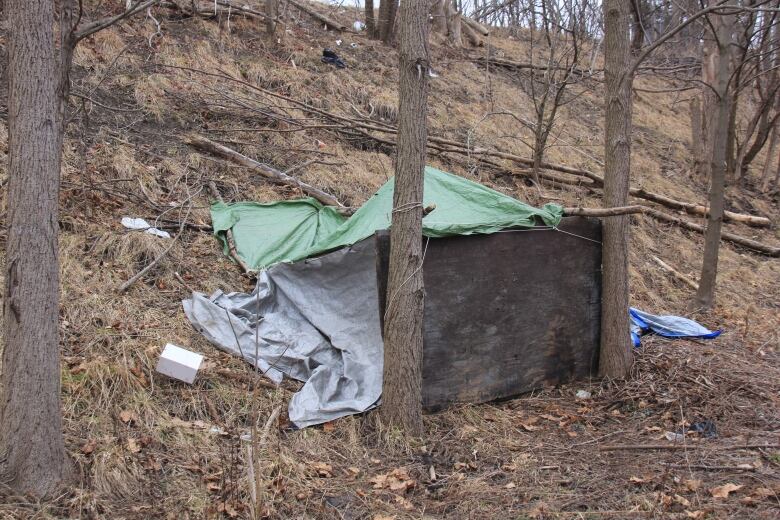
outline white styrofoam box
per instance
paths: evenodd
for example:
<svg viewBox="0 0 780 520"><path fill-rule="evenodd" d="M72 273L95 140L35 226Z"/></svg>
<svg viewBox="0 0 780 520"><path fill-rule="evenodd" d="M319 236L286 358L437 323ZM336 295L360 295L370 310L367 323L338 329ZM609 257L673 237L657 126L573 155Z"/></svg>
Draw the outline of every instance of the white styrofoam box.
<svg viewBox="0 0 780 520"><path fill-rule="evenodd" d="M157 372L190 384L194 381L198 370L205 356L190 351L172 344L168 343L165 347L161 355L156 368Z"/></svg>

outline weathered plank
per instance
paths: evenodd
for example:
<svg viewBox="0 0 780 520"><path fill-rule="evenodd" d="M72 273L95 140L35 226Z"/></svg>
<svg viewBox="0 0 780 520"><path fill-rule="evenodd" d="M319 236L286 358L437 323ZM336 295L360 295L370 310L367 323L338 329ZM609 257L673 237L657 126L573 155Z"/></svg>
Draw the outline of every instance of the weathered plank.
<svg viewBox="0 0 780 520"><path fill-rule="evenodd" d="M508 397L542 387L587 377L596 373L600 332L601 288L601 226L599 220L573 217L564 219L557 230L520 230L484 235L431 239L427 246L424 269L425 291L423 378L423 406L434 412L454 403L478 403ZM380 316L384 315L389 239L387 231L376 234L378 289Z"/></svg>

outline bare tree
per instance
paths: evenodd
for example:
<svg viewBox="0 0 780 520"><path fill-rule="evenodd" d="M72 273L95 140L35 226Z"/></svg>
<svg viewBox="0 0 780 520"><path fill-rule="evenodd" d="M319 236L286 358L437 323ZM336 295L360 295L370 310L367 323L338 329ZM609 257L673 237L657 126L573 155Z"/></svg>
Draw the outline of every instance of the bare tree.
<svg viewBox="0 0 780 520"><path fill-rule="evenodd" d="M585 32L585 22L587 1L572 0L568 2L560 3L549 0L541 0L537 25L529 29L529 55L530 67L527 81L523 83L523 88L532 100L536 119L528 126L533 133L533 175L538 184L539 173L559 109L576 97L566 95L567 88L582 81L584 75L579 66L583 41L587 36ZM547 56L543 63L536 65L537 37L543 47L543 54Z"/></svg>
<svg viewBox="0 0 780 520"><path fill-rule="evenodd" d="M715 88L717 117L715 121L713 136L713 149L711 157L710 174L709 214L707 221L702 269L694 304L701 308L708 308L712 306L714 298L724 206L724 197L726 166L726 148L731 99L729 92L729 85L732 71L731 67L730 48L732 41L731 25L733 21L731 16L711 16L711 24L714 29L714 36L718 53L716 57L716 81Z"/></svg>
<svg viewBox="0 0 780 520"><path fill-rule="evenodd" d="M59 2L59 42L55 34L55 3L42 0L6 0L3 8L8 26L9 133L8 236L6 248L5 343L2 355L2 396L0 400L0 482L19 492L43 496L53 495L68 479L72 472L64 447L60 403L59 332L58 198L70 70L75 46L84 38L155 4L158 0L148 0L129 7L124 13L78 26L82 14L72 0Z"/></svg>
<svg viewBox="0 0 780 520"><path fill-rule="evenodd" d="M388 426L398 428L411 435L421 435L422 429L421 393L422 375L422 327L424 296L422 265L423 260L422 239L423 192L427 134L427 109L429 52L428 47L428 3L415 0L405 0L400 14L399 83L399 117L396 166L391 233L391 239L384 334L384 373L381 417Z"/></svg>
<svg viewBox="0 0 780 520"><path fill-rule="evenodd" d="M630 14L627 2L619 0L603 0L604 19L605 73L605 156L603 202L605 207L627 206L629 192L632 112L631 90L633 79L633 68L630 59ZM628 374L632 360L631 345L627 317L629 305L628 278L629 215L606 218L603 225L603 277L600 364L600 375L611 377L624 377Z"/></svg>

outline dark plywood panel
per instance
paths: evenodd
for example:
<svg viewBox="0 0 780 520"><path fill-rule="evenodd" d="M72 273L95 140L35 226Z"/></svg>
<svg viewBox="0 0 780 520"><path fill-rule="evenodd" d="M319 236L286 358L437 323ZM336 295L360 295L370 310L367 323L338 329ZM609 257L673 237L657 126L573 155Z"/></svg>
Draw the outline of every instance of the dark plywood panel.
<svg viewBox="0 0 780 520"><path fill-rule="evenodd" d="M542 229L509 231L486 235L430 239L423 268L426 294L424 323L423 404L428 411L441 409L452 403L475 403L508 397L545 386L588 377L596 374L600 326L601 292L601 226L598 220L573 217L563 219L558 230ZM389 243L389 233L381 232L376 235L378 288L380 315L384 314Z"/></svg>

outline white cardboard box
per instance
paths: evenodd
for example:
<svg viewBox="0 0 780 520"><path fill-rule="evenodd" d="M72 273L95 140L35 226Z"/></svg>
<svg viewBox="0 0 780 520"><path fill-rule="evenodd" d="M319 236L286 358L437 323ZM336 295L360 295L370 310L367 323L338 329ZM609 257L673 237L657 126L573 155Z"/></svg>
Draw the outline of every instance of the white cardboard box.
<svg viewBox="0 0 780 520"><path fill-rule="evenodd" d="M156 368L157 372L181 381L192 384L196 376L198 370L204 358L201 354L198 354L172 344L168 343L165 347L161 355Z"/></svg>

